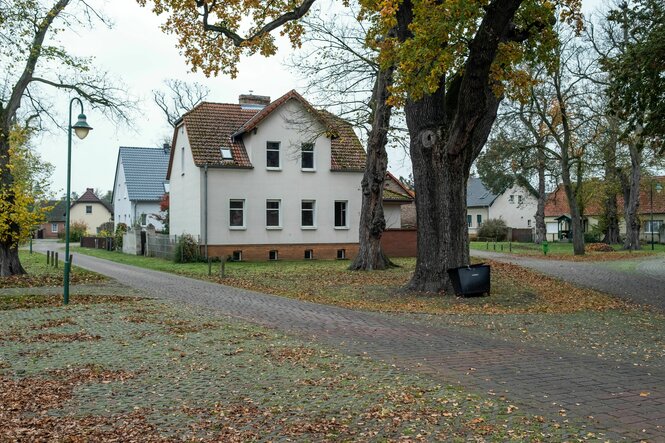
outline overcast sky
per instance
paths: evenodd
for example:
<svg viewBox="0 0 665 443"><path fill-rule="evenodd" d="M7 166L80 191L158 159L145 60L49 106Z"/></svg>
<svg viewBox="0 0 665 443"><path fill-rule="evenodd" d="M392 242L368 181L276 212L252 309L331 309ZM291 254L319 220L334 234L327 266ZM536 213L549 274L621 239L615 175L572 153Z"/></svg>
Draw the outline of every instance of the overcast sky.
<svg viewBox="0 0 665 443"><path fill-rule="evenodd" d="M267 95L275 99L290 90L302 88L298 78L282 64L290 52L289 44L280 44L280 51L276 56L265 58L259 55L242 60L236 80L225 77L207 78L201 74L193 74L175 46L175 37L160 32L159 25L162 19L156 16L148 9L139 7L134 0L113 0L107 2L104 10L115 24L110 30L100 25L91 30L79 30L77 35L66 31L61 41L66 48L76 48L75 55L96 57L94 63L99 69L108 71L117 79L127 86L128 92L139 100L140 112L133 116L133 127L117 126L105 119L103 115L84 104L89 123L94 129L83 142L74 137L72 156L72 190L80 194L88 187L100 189L104 191L112 189L119 146L159 146L165 136L171 137L172 132L161 111L152 101L152 90L161 87L164 79L175 78L191 82L196 81L211 89L207 101L236 103L239 94L247 93L251 90L256 94ZM63 196L66 184L66 160L67 140L66 131L54 130L34 140L35 144L43 159L53 164L56 168L52 178L52 191ZM403 152L391 151L389 169L397 175L408 175L411 167ZM66 125L68 98L62 94L56 103L57 109L61 109L61 121ZM584 0L584 11L591 11L602 0ZM74 117L79 112L75 108Z"/></svg>

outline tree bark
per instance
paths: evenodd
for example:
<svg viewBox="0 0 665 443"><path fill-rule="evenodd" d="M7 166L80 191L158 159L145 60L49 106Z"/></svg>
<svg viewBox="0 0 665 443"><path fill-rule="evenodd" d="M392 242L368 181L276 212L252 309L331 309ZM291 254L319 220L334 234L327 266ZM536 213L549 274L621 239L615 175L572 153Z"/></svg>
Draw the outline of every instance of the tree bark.
<svg viewBox="0 0 665 443"><path fill-rule="evenodd" d="M373 111L372 128L369 136L365 169L362 181L362 202L359 231L359 251L353 262L349 267L350 270L364 270L385 269L394 265L384 253L381 244L381 238L386 226L383 207L383 194L388 162L386 149L388 133L392 107L386 103L389 95L389 88L392 84L394 68L379 69L373 95Z"/></svg>
<svg viewBox="0 0 665 443"><path fill-rule="evenodd" d="M474 38L469 45L469 55L463 69L446 83L446 77L442 74L437 91L417 99L406 98L405 114L410 137L410 151L414 175L418 226L416 269L405 290L425 292L446 292L452 295L452 286L447 269L469 264L468 229L466 219L466 185L472 163L482 150L496 117L501 97L495 96L490 79L490 68L495 58L500 42L506 39L515 13L522 0L500 0L487 6L485 15ZM409 28L413 13L411 1L403 0L397 15L398 38L403 41L411 35Z"/></svg>
<svg viewBox="0 0 665 443"><path fill-rule="evenodd" d="M539 145L537 149L538 151L538 163L537 167L538 177L538 185L537 208L535 219L536 227L534 240L536 244L541 244L546 238L547 230L545 220L546 187L545 176L545 154L543 145Z"/></svg>
<svg viewBox="0 0 665 443"><path fill-rule="evenodd" d="M630 143L629 147L631 162L630 174L628 175L621 171L619 173L624 199L624 216L626 223L626 236L624 242L624 249L629 250L637 250L641 249L640 232L641 226L641 222L639 217L641 173L642 155L642 150L639 143Z"/></svg>
<svg viewBox="0 0 665 443"><path fill-rule="evenodd" d="M620 235L616 186L617 178L616 156L617 136L617 127L612 127L611 132L610 139L603 151L604 161L604 171L606 187L605 192L603 242L611 245L620 243ZM616 122L613 117L611 122Z"/></svg>
<svg viewBox="0 0 665 443"><path fill-rule="evenodd" d="M20 262L18 251L18 239L20 235L20 227L14 222L10 221L8 226L4 230L4 237L0 242L0 277L4 277L14 275L25 274L25 271ZM9 168L9 128L3 127L0 131L0 197L10 209L13 206L15 197L13 193L13 177Z"/></svg>

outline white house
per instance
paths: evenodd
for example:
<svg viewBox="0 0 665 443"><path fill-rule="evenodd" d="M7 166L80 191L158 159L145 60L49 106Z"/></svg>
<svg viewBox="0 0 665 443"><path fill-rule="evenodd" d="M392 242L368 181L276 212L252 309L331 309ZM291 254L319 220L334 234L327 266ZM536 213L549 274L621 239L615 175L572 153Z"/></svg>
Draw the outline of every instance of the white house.
<svg viewBox="0 0 665 443"><path fill-rule="evenodd" d="M480 226L488 219L502 218L510 228L525 229L535 227L535 215L537 207L537 199L530 194L526 189L516 185L497 195L488 190L478 177L469 177L467 184L467 221L470 236L475 237Z"/></svg>
<svg viewBox="0 0 665 443"><path fill-rule="evenodd" d="M169 158L168 144L165 148L125 147L120 147L118 155L113 192L114 212L114 224L123 223L131 227L135 224L145 227L151 224L158 230L162 230L164 226L157 216L160 212L160 202L168 187L166 177Z"/></svg>
<svg viewBox="0 0 665 443"><path fill-rule="evenodd" d="M351 258L358 250L358 229L361 200L360 184L365 162L365 153L351 126L332 114L315 109L294 90L272 102L266 96L240 95L239 104L201 103L182 117L176 124L167 176L170 183L170 234L191 234L199 238L209 255L246 260L322 258ZM395 200L386 211L393 223L399 224L399 205L404 202Z"/></svg>

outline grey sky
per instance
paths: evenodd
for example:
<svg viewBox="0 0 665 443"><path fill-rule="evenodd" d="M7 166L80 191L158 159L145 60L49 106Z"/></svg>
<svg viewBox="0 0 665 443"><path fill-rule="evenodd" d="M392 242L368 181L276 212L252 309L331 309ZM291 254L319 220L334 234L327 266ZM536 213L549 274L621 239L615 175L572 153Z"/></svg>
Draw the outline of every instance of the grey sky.
<svg viewBox="0 0 665 443"><path fill-rule="evenodd" d="M200 82L210 88L209 101L236 103L239 94L253 90L255 94L268 95L274 99L290 90L300 88L299 79L281 64L291 51L289 45L283 42L276 56L265 58L259 55L243 59L239 68L239 77L233 80L227 77L207 78L201 74L193 74L175 47L175 38L162 33L159 28L161 20L148 9L139 7L134 0L114 0L106 3L104 9L115 25L110 30L100 26L92 30L80 30L77 35L69 31L62 35L62 43L67 48L76 48L76 55L95 57L95 65L109 72L127 86L128 92L139 99L140 112L133 116L133 127L116 126L84 103L89 124L95 128L84 141L74 140L72 155L72 190L81 193L88 187L110 190L113 185L118 146L158 146L165 135L171 137L171 132L162 113L153 102L151 91L162 86L162 80L169 78ZM56 167L52 181L52 190L59 195L64 194L66 182L66 159L67 139L65 131L54 130L36 139L34 143L43 159ZM391 151L390 155L390 169L397 175L408 175L411 167L403 152ZM63 95L54 95L63 125L66 124L68 99ZM602 0L584 0L583 11L588 12L603 4Z"/></svg>

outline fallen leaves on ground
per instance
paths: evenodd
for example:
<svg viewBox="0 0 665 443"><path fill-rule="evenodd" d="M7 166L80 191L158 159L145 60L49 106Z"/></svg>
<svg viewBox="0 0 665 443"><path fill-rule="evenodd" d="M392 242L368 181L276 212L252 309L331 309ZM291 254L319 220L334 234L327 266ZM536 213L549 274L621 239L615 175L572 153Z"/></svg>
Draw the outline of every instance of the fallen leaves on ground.
<svg viewBox="0 0 665 443"><path fill-rule="evenodd" d="M18 309L27 309L47 307L55 307L62 306L63 300L62 295L0 295L0 311ZM83 305L105 303L129 303L136 302L140 298L114 295L76 295L70 295L69 305Z"/></svg>

